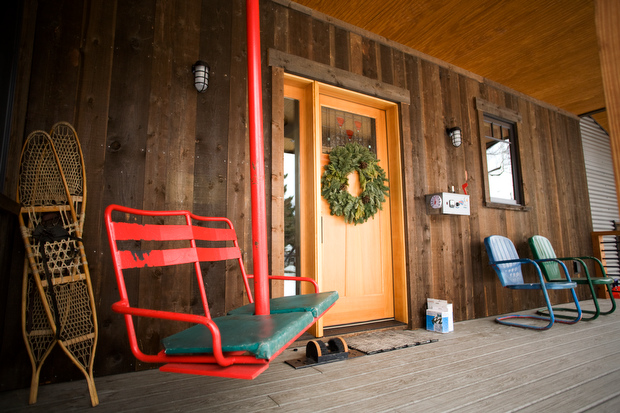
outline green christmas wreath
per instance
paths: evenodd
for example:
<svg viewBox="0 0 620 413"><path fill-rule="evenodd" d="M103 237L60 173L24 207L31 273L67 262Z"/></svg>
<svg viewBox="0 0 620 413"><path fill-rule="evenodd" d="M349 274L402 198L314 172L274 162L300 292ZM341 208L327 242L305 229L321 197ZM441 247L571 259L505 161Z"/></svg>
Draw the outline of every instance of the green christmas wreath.
<svg viewBox="0 0 620 413"><path fill-rule="evenodd" d="M344 216L345 222L357 224L364 223L382 209L382 204L385 200L389 190L385 171L379 166L376 156L368 149L357 143L349 143L343 146L335 147L329 154L330 162L325 167L325 171L321 180L321 194L329 204L331 215ZM348 182L348 175L354 171L358 172L361 193L357 198L347 192Z"/></svg>

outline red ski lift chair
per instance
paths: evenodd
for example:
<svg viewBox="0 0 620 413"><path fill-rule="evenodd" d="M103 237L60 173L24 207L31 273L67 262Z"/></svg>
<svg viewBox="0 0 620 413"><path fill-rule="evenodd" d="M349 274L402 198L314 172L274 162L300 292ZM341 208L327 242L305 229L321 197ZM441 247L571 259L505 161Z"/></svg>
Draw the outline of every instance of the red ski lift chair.
<svg viewBox="0 0 620 413"><path fill-rule="evenodd" d="M314 282L315 293L299 297L269 298L269 279L291 279L267 274L267 226L265 196L264 153L262 130L262 108L259 7L258 0L247 0L248 78L248 102L250 145L250 170L252 213L252 239L254 270L254 290L256 297L254 304L248 281L252 276L246 275L232 224L227 219L201 217L186 211L159 212L138 210L112 205L106 209L105 217L121 300L113 305L113 310L125 315L132 353L140 360L151 363L167 363L159 370L174 372L251 379L267 369L270 362L307 329L333 305L339 296L336 292L319 293L316 283L309 278L295 277L296 281ZM193 265L204 314L200 315L132 306L125 284L125 271L137 268L159 271L161 276L168 275L160 268L180 264ZM250 304L221 317L211 318L201 264L236 259L241 270ZM154 355L142 353L138 345L133 320L137 316L193 323L193 327L162 340L165 349ZM208 223L224 223L226 228L207 228ZM166 218L175 219L183 221L166 225ZM224 246L202 245L214 242L228 244ZM150 248L144 248L144 244L159 243Z"/></svg>
<svg viewBox="0 0 620 413"><path fill-rule="evenodd" d="M528 315L509 315L497 317L496 321L501 324L539 330L545 330L551 328L555 321L568 324L574 324L581 320L582 312L575 291L576 283L572 282L565 264L556 259L546 259L536 260L520 258L511 240L502 236L495 235L485 238L484 244L490 259L490 264L494 269L504 287L516 290L541 290L548 310L548 316ZM557 290L559 289L570 289L576 308L577 313L575 317L569 320L556 320L553 311L547 290ZM565 270L566 280L555 282L545 282L540 267L543 262L556 262ZM525 264L530 264L535 268L539 283L525 283L521 267ZM546 325L539 326L512 322L507 320L520 318L547 321Z"/></svg>
<svg viewBox="0 0 620 413"><path fill-rule="evenodd" d="M270 314L255 315L253 297L248 280L254 276L246 274L236 236L232 223L226 218L201 217L186 211L144 211L110 204L105 213L105 221L121 300L112 305L113 311L124 314L131 349L136 358L146 363L167 363L159 369L163 371L235 378L252 379L268 368L270 362L301 335L337 301L337 292L319 293L315 280L295 276L295 280L314 284L315 294L269 299ZM204 314L193 314L163 309L136 307L136 297L129 297L125 278L137 273L136 268L155 273L158 277L187 275L188 271L166 271L163 267L177 266L192 265ZM202 268L218 261L225 261L228 268L231 262L236 261L241 273L250 304L237 309L224 316L212 318L210 314ZM134 317L146 317L192 323L193 326L162 340L164 349L157 354L144 354L140 348L134 325ZM291 277L269 275L269 279L291 280Z"/></svg>

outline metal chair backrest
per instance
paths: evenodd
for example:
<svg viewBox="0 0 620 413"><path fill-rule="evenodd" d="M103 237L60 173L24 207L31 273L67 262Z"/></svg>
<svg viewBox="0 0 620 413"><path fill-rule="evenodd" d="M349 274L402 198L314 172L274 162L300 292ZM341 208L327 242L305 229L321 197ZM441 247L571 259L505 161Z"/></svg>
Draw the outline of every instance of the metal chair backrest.
<svg viewBox="0 0 620 413"><path fill-rule="evenodd" d="M535 259L540 260L557 258L551 242L546 238L540 235L536 235L531 237L528 241L530 248ZM555 281L564 280L563 272L556 262L550 261L552 262L543 262L539 264L543 274L548 281Z"/></svg>
<svg viewBox="0 0 620 413"><path fill-rule="evenodd" d="M521 266L521 262L516 262L500 264L495 264L495 262L503 261L518 260L520 259L515 247L511 240L502 236L495 235L487 237L484 241L485 247L488 253L490 259L490 263L496 271L501 283L505 287L511 285L523 284L524 282Z"/></svg>

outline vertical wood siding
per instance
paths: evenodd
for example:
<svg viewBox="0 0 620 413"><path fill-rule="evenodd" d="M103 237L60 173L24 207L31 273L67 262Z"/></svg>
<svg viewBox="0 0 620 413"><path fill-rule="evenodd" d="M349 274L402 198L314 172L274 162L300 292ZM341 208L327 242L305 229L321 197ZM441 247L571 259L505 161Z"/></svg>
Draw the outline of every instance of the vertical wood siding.
<svg viewBox="0 0 620 413"><path fill-rule="evenodd" d="M32 42L26 59L17 90L29 90L27 110L14 115L25 135L36 129L48 129L60 119L75 124L86 159L88 198L84 236L95 292L101 334L94 367L97 376L139 369L129 351L123 320L109 309L118 298L103 222L103 209L110 203L149 209L188 209L203 215L227 216L235 224L247 267L251 272L251 247L246 94L245 2L241 0L163 1L51 0L27 3ZM261 4L263 64L263 95L266 177L279 161L271 147L272 113L282 115L277 101L272 101L272 70L265 62L269 48L407 90L410 103L400 103L401 133L410 325L415 328L422 327L427 296L452 301L456 321L531 308L543 304L536 294L519 294L502 289L490 266L482 242L485 237L496 233L512 238L522 256L530 256L525 240L536 233L549 237L560 254L590 254L589 234L591 227L585 170L577 120L498 85L425 59L422 55L286 2L263 0ZM521 152L524 195L529 211L485 208L476 97L518 112L522 118ZM194 286L170 281L165 272L158 280L138 274L128 282L128 288L139 294L141 303L161 301L189 309L196 306ZM205 269L213 315L221 315L245 300L237 270L210 266ZM459 187L468 180L472 216L427 216L423 195ZM57 381L80 376L64 368L63 354L53 354L42 374L42 381ZM199 95L193 87L192 64L198 59L207 61L211 68L208 92ZM140 322L145 349L154 351L171 327ZM25 357L17 375L3 369L1 381L17 387L29 385L29 363ZM464 132L463 146L455 149L449 142L444 129L458 125ZM8 195L15 194L19 158L10 158ZM274 273L282 272L280 257L271 268ZM11 340L22 340L19 331L12 331ZM272 199L272 188L267 184L267 199ZM568 298L562 294L552 297L557 301ZM12 316L19 317L19 308L14 308ZM279 101L280 91L273 91Z"/></svg>

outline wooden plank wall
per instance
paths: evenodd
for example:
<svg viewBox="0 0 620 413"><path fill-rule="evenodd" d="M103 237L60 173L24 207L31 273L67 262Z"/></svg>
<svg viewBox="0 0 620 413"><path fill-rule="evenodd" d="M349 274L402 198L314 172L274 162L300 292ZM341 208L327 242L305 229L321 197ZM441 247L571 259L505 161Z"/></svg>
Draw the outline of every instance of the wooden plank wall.
<svg viewBox="0 0 620 413"><path fill-rule="evenodd" d="M88 197L84 238L92 275L100 327L100 338L95 361L96 376L147 368L136 363L128 348L124 323L109 307L118 298L103 221L103 209L110 203L152 209L190 209L199 214L230 217L234 224L251 273L251 256L246 91L245 1L241 0L146 1L70 0L29 1L25 1L23 49L18 91L28 90L27 104L18 104L13 123L14 147L21 147L25 136L35 129L47 129L62 119L76 125L86 160ZM577 119L463 71L444 66L420 54L285 1L262 1L261 10L266 175L270 177L271 157L272 110L280 114L277 103L271 101L272 71L266 64L268 48L408 90L410 104L400 104L410 311L411 327L421 327L426 297L443 298L453 302L456 321L541 305L535 295L518 295L501 289L490 267L481 241L491 233L512 237L522 255L529 255L524 241L535 232L549 237L562 254L588 253L590 224L585 174ZM493 210L483 206L481 153L475 97L518 111L523 118L523 134L520 138L525 194L530 211ZM196 306L194 286L155 281L139 274L127 284L143 303L162 301L189 308ZM244 302L239 276L234 269L206 267L212 314L219 315ZM423 195L461 186L467 179L471 201L471 217L427 216ZM29 386L30 368L24 352L16 359L3 353L2 360L13 359L12 365L0 373L1 389ZM60 352L54 352L42 371L42 382L80 378ZM194 90L191 65L201 58L211 66L209 90L201 95ZM170 327L140 322L146 350L155 350ZM460 125L465 137L461 148L452 148L445 135L445 126ZM14 149L11 159L7 196L15 194L19 156ZM22 341L20 331L4 333L16 342ZM17 307L8 316L20 317ZM267 200L273 196L267 184ZM24 102L23 92L15 100Z"/></svg>
<svg viewBox="0 0 620 413"><path fill-rule="evenodd" d="M13 140L7 195L13 199L18 180L19 152L26 135L36 129L49 130L59 119L70 122L76 126L86 160L88 195L84 238L96 298L100 336L95 359L95 374L99 376L150 367L137 364L129 349L123 320L109 308L118 297L103 220L103 210L111 203L147 209L188 209L203 215L226 216L233 221L244 253L250 251L249 192L247 153L245 0L211 0L181 2L165 1L52 0L41 2L31 0L25 2L23 41L31 40L21 48L24 53L19 88L28 91L26 110L14 114L13 130L22 130ZM201 306L190 277L185 283L173 283L166 272L159 282L139 273L128 280L128 287L143 305L159 302L189 309ZM216 317L243 303L244 295L238 269L221 266L205 267L211 313ZM2 347L9 350L20 349L18 357L12 358L2 352L3 359L17 360L0 373L0 389L29 386L30 368L18 324L11 322L12 329L7 334L15 345ZM41 377L42 382L80 379L80 373L68 366L66 357L56 350L45 363ZM145 338L143 342L145 351L158 351L160 339L171 332L171 326L139 322L138 328ZM211 67L209 90L199 95L194 88L191 67L196 60L206 60ZM20 309L16 306L6 318L20 319ZM12 293L21 296L19 283ZM21 268L12 277L21 280ZM246 257L246 265L251 269L251 257ZM15 100L26 100L21 93Z"/></svg>
<svg viewBox="0 0 620 413"><path fill-rule="evenodd" d="M482 241L487 235L500 234L511 238L522 256L530 256L526 241L529 236L539 234L549 237L558 251L564 254L590 251L588 235L590 228L589 207L578 122L577 118L474 75L441 64L433 59L303 7L276 0L265 13L280 16L273 47L282 52L347 71L385 84L407 89L410 94L410 105L401 105L401 125L406 212L410 317L412 327L421 327L427 297L442 298L454 303L455 320L462 320L509 312L541 305L541 300L534 294L518 294L502 289L489 265ZM519 138L527 212L485 207L478 119L475 98L516 111L523 117L522 134ZM471 200L472 215L468 217L430 216L425 213L424 194L449 190L452 185L459 190L466 181ZM459 148L452 147L445 133L445 128L459 125L463 130L465 143ZM295 60L296 71L303 64ZM267 33L263 43L271 41ZM564 295L557 300L567 300Z"/></svg>

